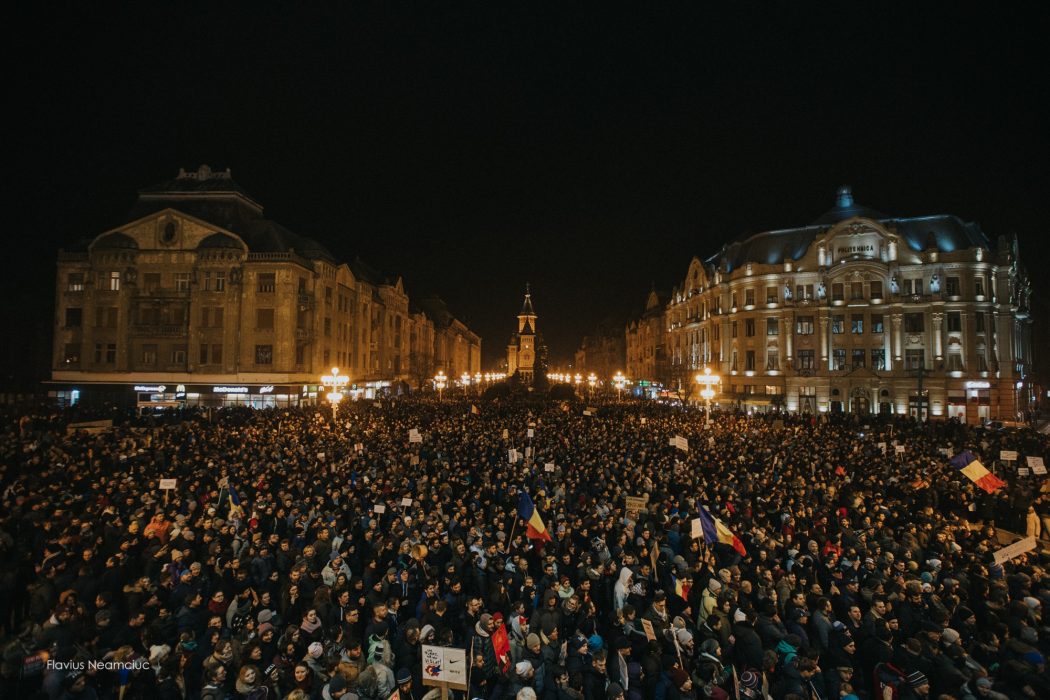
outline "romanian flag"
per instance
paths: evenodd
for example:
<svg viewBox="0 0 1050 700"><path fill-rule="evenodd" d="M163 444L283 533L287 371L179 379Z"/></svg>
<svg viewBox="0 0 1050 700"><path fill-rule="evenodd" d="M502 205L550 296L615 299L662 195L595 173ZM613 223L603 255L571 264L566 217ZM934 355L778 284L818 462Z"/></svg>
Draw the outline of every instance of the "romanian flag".
<svg viewBox="0 0 1050 700"><path fill-rule="evenodd" d="M526 492L522 490L518 505L518 514L527 524L526 536L531 539L549 541L552 539L545 526L532 500Z"/></svg>
<svg viewBox="0 0 1050 700"><path fill-rule="evenodd" d="M471 407L471 414L474 415L478 415L481 413L480 412L477 406L472 404Z"/></svg>
<svg viewBox="0 0 1050 700"><path fill-rule="evenodd" d="M964 475L985 491L991 493L1007 484L987 470L969 450L965 450L949 460L949 464L960 471Z"/></svg>
<svg viewBox="0 0 1050 700"><path fill-rule="evenodd" d="M672 581L673 579L676 594L684 600L687 600L691 587L691 581L672 576Z"/></svg>
<svg viewBox="0 0 1050 700"><path fill-rule="evenodd" d="M701 506L699 516L705 542L711 544L718 542L730 545L739 553L743 556L746 556L746 551L741 540L724 524L718 519L712 516L705 507Z"/></svg>
<svg viewBox="0 0 1050 700"><path fill-rule="evenodd" d="M230 513L231 517L243 515L243 510L241 506L241 501L237 492L232 483L228 485Z"/></svg>

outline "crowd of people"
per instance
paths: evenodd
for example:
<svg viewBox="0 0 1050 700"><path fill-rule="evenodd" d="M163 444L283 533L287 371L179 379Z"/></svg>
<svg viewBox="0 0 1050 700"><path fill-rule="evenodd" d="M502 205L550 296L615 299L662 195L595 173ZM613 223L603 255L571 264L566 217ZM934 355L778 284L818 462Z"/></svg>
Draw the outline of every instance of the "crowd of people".
<svg viewBox="0 0 1050 700"><path fill-rule="evenodd" d="M442 692L425 681L424 644L466 650L467 688L450 690L456 698L570 700L733 698L788 700L1020 699L1050 697L1050 624L1042 611L1050 602L1049 558L1041 545L998 564L993 555L1018 534L1040 536L1050 503L1043 475L1018 473L1027 456L1050 457L1050 439L1033 431L989 431L947 420L924 423L901 417L717 413L709 425L699 411L639 402L484 401L446 398L356 402L332 422L328 407L255 411L240 409L126 421L91 431L68 430L69 414L46 409L4 417L0 521L0 631L4 636L0 697L60 700L156 699L419 700ZM968 449L1007 484L991 493L981 490L947 459ZM703 508L740 542L705 541L693 527ZM1020 453L1016 462L998 462L1003 449ZM521 518L534 503L532 527Z"/></svg>

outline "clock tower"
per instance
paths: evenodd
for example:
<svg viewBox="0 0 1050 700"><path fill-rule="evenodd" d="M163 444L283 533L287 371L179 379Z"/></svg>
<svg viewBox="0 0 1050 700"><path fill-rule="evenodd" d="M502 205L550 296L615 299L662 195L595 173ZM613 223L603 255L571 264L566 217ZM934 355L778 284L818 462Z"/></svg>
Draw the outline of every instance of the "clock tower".
<svg viewBox="0 0 1050 700"><path fill-rule="evenodd" d="M508 348L508 375L518 372L520 381L528 385L533 382L536 363L536 322L537 316L534 311L531 299L531 289L527 283L523 305L518 315L518 331L512 335Z"/></svg>

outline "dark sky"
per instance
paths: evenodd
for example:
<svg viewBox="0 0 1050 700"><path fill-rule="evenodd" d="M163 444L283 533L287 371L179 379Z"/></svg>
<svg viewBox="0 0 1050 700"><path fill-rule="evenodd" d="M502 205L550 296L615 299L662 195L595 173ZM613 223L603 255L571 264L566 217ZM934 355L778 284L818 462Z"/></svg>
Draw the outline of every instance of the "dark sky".
<svg viewBox="0 0 1050 700"><path fill-rule="evenodd" d="M979 222L991 237L1016 231L1031 269L1050 256L1043 219L1050 199L1046 17L1021 11L968 13L951 6L897 9L886 3L837 3L825 13L800 14L800 3L739 3L733 11L699 3L626 11L609 4L465 3L352 4L339 15L212 3L194 12L182 3L151 3L109 16L92 3L10 27L8 141L9 240L21 241L27 255L5 279L9 315L39 320L51 312L55 250L114 225L130 206L136 190L203 163L232 173L265 207L269 216L348 259L356 254L383 270L402 274L411 295L435 291L482 336L487 362L503 352L526 281L531 281L540 324L556 358L568 358L584 332L606 317L620 322L641 305L652 283L667 290L683 275L692 254L709 254L743 232L808 224L832 205L836 186L849 182L859 202L894 215L950 213Z"/></svg>

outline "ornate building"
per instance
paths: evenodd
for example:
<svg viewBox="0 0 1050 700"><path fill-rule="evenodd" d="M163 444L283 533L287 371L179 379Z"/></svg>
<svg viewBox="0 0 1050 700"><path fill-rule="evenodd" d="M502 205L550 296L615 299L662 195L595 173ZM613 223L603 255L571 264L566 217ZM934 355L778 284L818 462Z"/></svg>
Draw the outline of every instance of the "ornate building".
<svg viewBox="0 0 1050 700"><path fill-rule="evenodd" d="M681 382L689 395L696 395L693 376L707 364L723 378L718 403L761 410L771 406L806 412L841 411L895 413L959 419L973 424L986 419L1014 419L1026 413L1032 400L1029 281L1020 263L1016 240L1000 237L994 247L978 226L950 215L896 218L856 204L847 186L837 192L836 206L807 227L762 232L733 242L706 259L694 258L663 312L663 334L643 329L645 318L632 323L627 330L628 353L642 371L659 372L659 363L645 364L637 358L667 356L667 370L653 379L672 385Z"/></svg>
<svg viewBox="0 0 1050 700"><path fill-rule="evenodd" d="M292 405L317 399L319 377L335 366L351 378L354 395L371 396L392 386L411 382L421 365L433 366L436 334L434 324L425 314L411 307L401 279L381 274L358 260L343 264L318 242L298 235L263 216L263 208L225 172L214 172L204 166L194 172L180 171L177 178L140 191L138 201L122 225L97 236L82 249L59 251L52 382L57 399L70 401L80 397L143 405L209 404ZM473 354L479 355L480 339L469 333Z"/></svg>
<svg viewBox="0 0 1050 700"><path fill-rule="evenodd" d="M512 336L507 349L507 376L513 375L517 372L521 382L525 384L531 384L534 378L537 356L536 314L533 309L530 288L527 283L525 296L522 308L518 315L518 330Z"/></svg>

